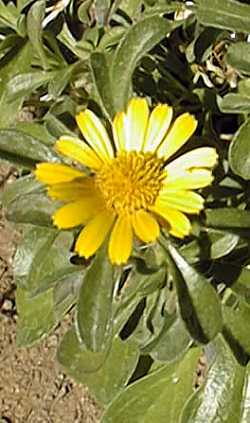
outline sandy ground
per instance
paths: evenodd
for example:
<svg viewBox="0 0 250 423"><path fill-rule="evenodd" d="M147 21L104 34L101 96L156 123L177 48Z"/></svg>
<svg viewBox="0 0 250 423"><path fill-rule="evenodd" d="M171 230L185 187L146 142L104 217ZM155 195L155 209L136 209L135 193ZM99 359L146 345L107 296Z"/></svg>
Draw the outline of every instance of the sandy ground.
<svg viewBox="0 0 250 423"><path fill-rule="evenodd" d="M87 388L78 385L63 373L55 358L58 344L69 324L67 320L49 337L40 344L27 349L17 349L15 342L16 322L18 318L15 307L15 287L11 268L12 260L18 236L11 225L0 215L0 423L96 423L100 421L100 410L88 392ZM0 184L2 189L6 180L12 178L12 169L6 165L0 165Z"/></svg>

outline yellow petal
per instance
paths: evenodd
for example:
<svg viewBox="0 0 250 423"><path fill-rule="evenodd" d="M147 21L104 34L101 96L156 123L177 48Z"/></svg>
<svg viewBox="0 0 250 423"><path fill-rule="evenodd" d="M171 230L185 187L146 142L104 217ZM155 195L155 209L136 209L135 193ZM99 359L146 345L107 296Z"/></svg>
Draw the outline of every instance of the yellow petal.
<svg viewBox="0 0 250 423"><path fill-rule="evenodd" d="M167 131L170 125L172 119L173 113L173 108L165 104L160 104L155 107L151 113L143 147L143 151L148 152L154 152L161 142Z"/></svg>
<svg viewBox="0 0 250 423"><path fill-rule="evenodd" d="M143 210L138 210L133 216L132 222L135 233L137 236L139 238L146 243L154 241L158 238L160 231L159 226L157 222L153 216L149 213Z"/></svg>
<svg viewBox="0 0 250 423"><path fill-rule="evenodd" d="M126 151L142 151L142 146L144 142L145 135L148 123L149 111L148 105L146 99L140 98L134 98L129 102L128 106L126 118L127 131L126 132Z"/></svg>
<svg viewBox="0 0 250 423"><path fill-rule="evenodd" d="M112 145L106 130L100 120L91 110L88 109L76 116L77 123L84 137L92 148L101 159L107 161L112 158L113 158L114 154Z"/></svg>
<svg viewBox="0 0 250 423"><path fill-rule="evenodd" d="M127 127L126 120L127 118L124 112L118 112L115 116L113 123L113 133L114 141L116 148L117 152L125 151L126 149L126 143L127 135L126 131L128 130L128 125ZM128 133L128 137L129 139L129 135Z"/></svg>
<svg viewBox="0 0 250 423"><path fill-rule="evenodd" d="M53 199L69 202L75 201L87 196L91 197L95 189L95 186L93 178L84 177L74 180L70 182L62 183L55 184L48 187L48 195Z"/></svg>
<svg viewBox="0 0 250 423"><path fill-rule="evenodd" d="M167 159L180 149L193 134L195 131L197 126L197 122L195 118L188 113L186 113L179 116L174 122L168 133L161 144L158 150L158 156Z"/></svg>
<svg viewBox="0 0 250 423"><path fill-rule="evenodd" d="M110 230L115 218L115 215L105 210L94 217L82 230L78 238L76 243L75 250L79 255L88 258L94 254L104 241L107 235Z"/></svg>
<svg viewBox="0 0 250 423"><path fill-rule="evenodd" d="M54 213L53 217L53 221L54 225L61 229L72 228L81 224L85 223L94 216L96 215L100 206L99 198L91 197L81 198L80 200L67 204L60 208Z"/></svg>
<svg viewBox="0 0 250 423"><path fill-rule="evenodd" d="M196 193L191 191L178 190L176 191L170 191L166 190L166 191L160 193L160 194L156 201L156 205L158 204L167 207L179 210L186 213L190 213L194 214L198 213L203 209L204 205L204 201L203 197Z"/></svg>
<svg viewBox="0 0 250 423"><path fill-rule="evenodd" d="M163 203L159 203L153 207L152 210L166 220L170 226L169 233L179 238L183 238L191 232L191 225L189 219L181 212L177 210L171 209L167 207L165 207Z"/></svg>
<svg viewBox="0 0 250 423"><path fill-rule="evenodd" d="M186 190L187 189L197 189L205 187L211 184L213 180L212 171L205 169L193 169L195 170L174 174L166 177L163 187L162 191L166 191L182 189Z"/></svg>
<svg viewBox="0 0 250 423"><path fill-rule="evenodd" d="M215 149L211 147L200 147L202 148L197 148L190 151L184 154L166 166L165 168L169 174L173 175L171 174L181 173L184 171L195 168L213 168L217 161L218 157L217 153Z"/></svg>
<svg viewBox="0 0 250 423"><path fill-rule="evenodd" d="M132 231L131 219L129 215L125 215L123 216L119 216L116 222L112 231L109 243L109 256L112 263L120 265L121 264L126 263L131 253L132 249L132 240L133 236Z"/></svg>
<svg viewBox="0 0 250 423"><path fill-rule="evenodd" d="M83 172L66 165L57 163L41 163L37 164L35 172L34 172L37 179L41 182L45 184L53 184L72 181L73 179L86 176Z"/></svg>
<svg viewBox="0 0 250 423"><path fill-rule="evenodd" d="M95 170L99 169L102 166L103 162L97 155L92 148L91 148L84 142L76 138L71 137L63 136L56 142L55 147L56 151L72 159L77 161L85 166L86 166Z"/></svg>

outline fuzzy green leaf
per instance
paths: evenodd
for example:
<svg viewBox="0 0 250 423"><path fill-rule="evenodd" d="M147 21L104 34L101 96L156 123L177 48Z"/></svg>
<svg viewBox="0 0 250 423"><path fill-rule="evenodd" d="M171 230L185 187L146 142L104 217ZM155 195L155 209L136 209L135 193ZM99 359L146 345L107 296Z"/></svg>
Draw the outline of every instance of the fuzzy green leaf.
<svg viewBox="0 0 250 423"><path fill-rule="evenodd" d="M16 164L21 164L27 167L33 167L37 162L46 161L56 161L57 157L56 153L49 147L45 145L39 140L34 137L30 135L14 129L0 129L0 151L1 157Z"/></svg>
<svg viewBox="0 0 250 423"><path fill-rule="evenodd" d="M171 316L165 316L165 323L163 327L158 336L149 343L141 348L143 353L149 353L154 360L158 361L171 362L176 360L188 350L192 341L182 320L179 316L174 316L174 318Z"/></svg>
<svg viewBox="0 0 250 423"><path fill-rule="evenodd" d="M240 176L244 179L249 180L250 178L250 146L249 142L250 134L250 119L248 119L240 128L236 133L230 145L229 154L229 162L230 166L234 173Z"/></svg>
<svg viewBox="0 0 250 423"><path fill-rule="evenodd" d="M11 41L11 50L5 55L0 64L0 106L1 110L0 119L0 128L5 128L11 125L15 122L24 100L24 96L22 97L14 98L11 102L8 93L7 84L10 79L21 73L25 73L30 71L32 62L32 47L30 43L25 40L16 37L13 41L13 45Z"/></svg>
<svg viewBox="0 0 250 423"><path fill-rule="evenodd" d="M30 298L27 291L17 287L16 296L16 301L18 314L19 316L17 330L17 339L16 341L18 346L28 346L39 340L43 336L49 333L57 324L54 313L53 290L51 289L46 291L35 297Z"/></svg>
<svg viewBox="0 0 250 423"><path fill-rule="evenodd" d="M14 260L14 269L16 281L21 287L29 291L30 295L36 295L51 287L60 281L64 280L67 276L76 274L80 272L83 278L84 274L82 266L77 266L70 263L70 251L74 238L72 232L59 232L58 230L41 227L32 227L25 232L23 241L18 247Z"/></svg>
<svg viewBox="0 0 250 423"><path fill-rule="evenodd" d="M250 212L247 210L243 210L229 207L227 208L207 209L205 213L206 213L206 225L217 228L230 228L245 229L250 228Z"/></svg>
<svg viewBox="0 0 250 423"><path fill-rule="evenodd" d="M71 276L60 281L60 287L51 288L35 296L30 296L29 292L25 289L18 287L16 293L16 301L18 314L17 335L17 339L16 341L18 346L29 346L33 344L49 334L58 324L72 305L76 302L76 297L78 293L79 283L79 277L74 276L73 280ZM57 291L61 289L61 283L68 287L68 288L60 298Z"/></svg>
<svg viewBox="0 0 250 423"><path fill-rule="evenodd" d="M194 240L189 243L184 245L180 250L185 259L190 263L195 263L199 261L211 259L217 259L222 257L230 253L237 245L240 237L236 234L216 229L208 228L205 232L201 232L198 240Z"/></svg>
<svg viewBox="0 0 250 423"><path fill-rule="evenodd" d="M250 24L250 6L246 4L243 4L238 1L234 0L209 0L209 2L206 0L198 0L197 5L197 12L196 10L197 17L200 23L204 25L223 29L227 29L232 30L238 32L249 32Z"/></svg>
<svg viewBox="0 0 250 423"><path fill-rule="evenodd" d="M43 69L48 69L48 62L44 48L42 37L42 22L45 15L45 11L46 1L44 0L39 0L34 3L29 10L27 17L27 32L29 39L32 44L34 49L38 55L41 61Z"/></svg>
<svg viewBox="0 0 250 423"><path fill-rule="evenodd" d="M219 98L217 99L218 105L220 109L223 113L249 113L250 111L250 97L246 95L242 94L234 93L230 93L226 95L222 98L223 99Z"/></svg>
<svg viewBox="0 0 250 423"><path fill-rule="evenodd" d="M112 119L115 113L113 101L115 93L112 90L112 86L110 76L110 68L107 62L107 57L102 53L97 52L90 55L90 60L92 72L93 79L99 96L100 103L104 111L109 118Z"/></svg>
<svg viewBox="0 0 250 423"><path fill-rule="evenodd" d="M86 349L84 345L79 343L78 339L74 331L70 330L65 335L59 348L58 355L59 362L63 365L65 369L74 379L80 383L86 384L90 390L95 396L97 400L106 405L124 388L135 368L138 358L138 351L132 343L128 342L122 342L118 337L114 339L111 347L108 351L100 352L92 352Z"/></svg>
<svg viewBox="0 0 250 423"><path fill-rule="evenodd" d="M64 366L67 372L79 382L83 382L85 374L98 372L97 371L101 368L105 361L108 353L108 351L97 352L93 352L87 349L84 343L79 342L78 337L74 329L70 329L64 336L60 345L57 356L60 364Z"/></svg>
<svg viewBox="0 0 250 423"><path fill-rule="evenodd" d="M10 101L20 96L22 97L29 95L33 91L43 85L49 82L54 77L55 73L53 72L31 72L27 73L21 73L15 76L9 80L6 87L8 96Z"/></svg>
<svg viewBox="0 0 250 423"><path fill-rule="evenodd" d="M164 423L177 423L183 407L186 401L192 393L192 386L194 374L200 353L200 349L193 349L188 352L184 358L173 364L168 365L159 370L152 373L127 387L125 391L114 400L103 416L102 423L136 423L140 422L147 423L151 422Z"/></svg>
<svg viewBox="0 0 250 423"><path fill-rule="evenodd" d="M114 272L113 267L108 259L106 250L104 247L98 251L90 267L86 273L80 292L79 299L77 306L77 326L79 337L91 351L97 352L105 350L110 340L111 332L112 313L113 277Z"/></svg>
<svg viewBox="0 0 250 423"><path fill-rule="evenodd" d="M12 4L8 4L6 5L3 0L0 0L0 23L5 25L15 31L16 29L17 31L17 23L18 13L16 8Z"/></svg>
<svg viewBox="0 0 250 423"><path fill-rule="evenodd" d="M228 49L226 58L229 65L233 67L239 71L240 72L244 74L250 75L250 47L249 43L245 42L238 42L230 45Z"/></svg>
<svg viewBox="0 0 250 423"><path fill-rule="evenodd" d="M114 94L114 102L116 111L124 110L131 93L131 79L136 66L141 58L167 35L173 28L173 24L169 21L156 15L142 20L131 27L122 40L116 51L111 68L112 91Z"/></svg>
<svg viewBox="0 0 250 423"><path fill-rule="evenodd" d="M17 223L27 223L42 226L52 226L52 221L51 216L57 207L57 203L49 199L43 187L32 177L28 176L28 177L21 178L8 186L3 195L3 204L6 209L6 216L8 219Z"/></svg>
<svg viewBox="0 0 250 423"><path fill-rule="evenodd" d="M169 244L168 249L171 259L170 263L172 267L173 276L176 286L181 316L185 323L192 337L200 342L205 343L214 338L222 328L222 318L220 302L215 290L213 288L203 275L199 274L183 257L173 245Z"/></svg>
<svg viewBox="0 0 250 423"><path fill-rule="evenodd" d="M223 340L220 338L208 347L210 352L214 355L214 360L206 378L206 380L202 388L195 392L192 397L187 403L185 407L181 418L180 423L247 423L249 416L249 368L242 367L235 359L230 350Z"/></svg>
<svg viewBox="0 0 250 423"><path fill-rule="evenodd" d="M15 126L16 130L21 131L35 138L44 144L50 147L53 147L55 143L56 139L56 138L51 135L47 130L45 126L40 123L34 122L29 122L23 121L25 122L18 122Z"/></svg>
<svg viewBox="0 0 250 423"><path fill-rule="evenodd" d="M224 323L223 334L239 361L243 363L249 359L250 355L250 341L249 337L250 327L250 308L243 299L239 299L235 304L231 306L227 305L223 306L223 319Z"/></svg>

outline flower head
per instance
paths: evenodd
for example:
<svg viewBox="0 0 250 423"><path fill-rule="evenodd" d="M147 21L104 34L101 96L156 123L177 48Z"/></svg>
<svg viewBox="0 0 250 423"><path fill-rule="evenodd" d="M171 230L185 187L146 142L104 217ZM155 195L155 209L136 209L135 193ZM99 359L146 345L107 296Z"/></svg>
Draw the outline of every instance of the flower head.
<svg viewBox="0 0 250 423"><path fill-rule="evenodd" d="M132 250L133 234L143 242L148 243L156 240L160 233L159 222L166 225L170 234L182 239L192 231L190 221L186 214L198 214L203 208L204 200L201 195L192 191L210 185L213 179L211 168L216 164L217 154L214 148L208 147L195 148L169 163L169 158L177 152L193 134L197 125L195 118L187 113L181 115L172 123L173 109L165 104L159 104L150 113L146 99L134 98L129 102L127 110L116 114L112 127L114 140L111 140L105 128L97 116L92 111L87 109L75 118L85 140L64 136L56 142L55 150L88 168L90 172L58 163L38 163L35 173L38 180L47 185L49 197L66 203L53 214L53 222L58 228L63 229L84 225L77 239L75 249L78 254L87 258L94 254L110 233L109 256L112 263L119 264L127 262Z"/></svg>

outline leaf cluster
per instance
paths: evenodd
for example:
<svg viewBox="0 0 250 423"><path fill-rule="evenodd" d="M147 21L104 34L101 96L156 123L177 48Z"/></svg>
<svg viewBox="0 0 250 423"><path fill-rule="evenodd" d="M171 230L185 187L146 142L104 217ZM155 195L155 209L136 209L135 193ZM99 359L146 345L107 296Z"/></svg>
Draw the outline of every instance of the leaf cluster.
<svg viewBox="0 0 250 423"><path fill-rule="evenodd" d="M74 323L62 340L58 353L59 362L78 382L86 384L104 408L103 423L144 422L194 423L209 422L246 423L250 421L249 401L250 311L250 218L249 201L250 159L250 46L249 42L250 6L247 1L231 0L197 0L192 2L168 0L94 0L60 1L0 0L0 158L16 164L19 178L5 189L2 201L8 219L17 224L24 237L14 258L18 314L17 343L21 346L31 345L50 333L70 310L74 315ZM146 96L152 105L162 102L173 105L176 115L188 111L197 117L199 125L193 146L210 145L218 149L219 159L213 186L205 190L206 208L202 216L193 220L192 235L183 242L174 241L163 232L158 244L143 248L138 243L126 268L113 268L107 258L106 245L89 261L79 259L73 252L76 231L59 231L52 226L51 215L58 205L49 200L43 187L35 181L32 172L36 163L44 161L62 161L52 147L59 136L76 134L75 114L88 105L105 120L111 122L116 112L123 109L131 95ZM206 368L202 383L195 383L198 360L205 356Z"/></svg>

